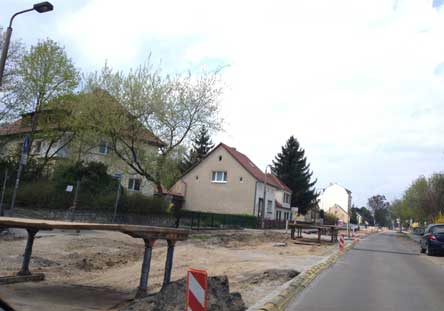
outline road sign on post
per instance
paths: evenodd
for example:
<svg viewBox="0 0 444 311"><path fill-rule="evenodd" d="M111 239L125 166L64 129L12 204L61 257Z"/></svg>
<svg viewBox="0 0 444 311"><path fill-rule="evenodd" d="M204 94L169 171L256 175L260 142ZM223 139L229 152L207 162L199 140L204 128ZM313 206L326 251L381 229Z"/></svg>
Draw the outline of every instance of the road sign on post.
<svg viewBox="0 0 444 311"><path fill-rule="evenodd" d="M26 135L23 142L21 155L20 164L25 165L27 164L27 162L30 146L30 136L28 135Z"/></svg>
<svg viewBox="0 0 444 311"><path fill-rule="evenodd" d="M187 273L187 280L186 303L186 311L207 311L207 303L208 281L207 272L204 270L199 270L190 268Z"/></svg>

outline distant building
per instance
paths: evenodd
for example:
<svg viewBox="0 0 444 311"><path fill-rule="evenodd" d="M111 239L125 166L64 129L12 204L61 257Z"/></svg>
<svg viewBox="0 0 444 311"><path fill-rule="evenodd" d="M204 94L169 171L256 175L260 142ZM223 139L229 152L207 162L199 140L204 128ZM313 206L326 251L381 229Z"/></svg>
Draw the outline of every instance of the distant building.
<svg viewBox="0 0 444 311"><path fill-rule="evenodd" d="M335 183L330 183L321 193L319 197L319 208L327 212L335 215L344 222L348 222L348 213L351 207L352 192L344 187L339 185Z"/></svg>
<svg viewBox="0 0 444 311"><path fill-rule="evenodd" d="M239 214L260 216L264 206L264 183L266 178L267 190L265 208L265 219L290 220L292 216L290 205L292 192L284 183L275 176L270 174L265 175L248 157L234 148L220 143L203 159L182 176L170 190L171 194L184 196L183 208L187 210L228 214Z"/></svg>

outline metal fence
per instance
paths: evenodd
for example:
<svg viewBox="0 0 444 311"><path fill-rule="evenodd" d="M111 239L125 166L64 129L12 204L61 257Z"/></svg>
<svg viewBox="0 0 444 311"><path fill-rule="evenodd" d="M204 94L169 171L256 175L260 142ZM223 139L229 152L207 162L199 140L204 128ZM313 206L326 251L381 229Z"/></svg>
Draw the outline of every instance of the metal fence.
<svg viewBox="0 0 444 311"><path fill-rule="evenodd" d="M126 213L117 214L115 218L112 211L102 210L97 211L85 210L73 210L20 208L16 208L12 215L7 209L7 216L24 217L36 218L52 220L60 220L80 222L109 223L113 223L174 227L189 228L194 230L215 229L244 228L260 228L260 221L257 217L244 215L219 214L188 211L183 210L178 213L162 214Z"/></svg>

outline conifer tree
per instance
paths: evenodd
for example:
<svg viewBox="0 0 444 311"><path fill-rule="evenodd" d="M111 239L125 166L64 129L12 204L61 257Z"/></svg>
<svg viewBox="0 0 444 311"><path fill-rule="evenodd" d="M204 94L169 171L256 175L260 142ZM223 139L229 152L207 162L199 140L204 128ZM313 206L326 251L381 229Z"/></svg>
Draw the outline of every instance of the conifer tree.
<svg viewBox="0 0 444 311"><path fill-rule="evenodd" d="M273 173L287 185L292 190L291 203L291 207L299 207L299 213L304 214L311 208L316 205L318 195L315 191L314 187L316 180L312 181L312 172L305 156L305 150L301 148L298 141L292 135L283 147L281 153L278 153L273 162Z"/></svg>
<svg viewBox="0 0 444 311"><path fill-rule="evenodd" d="M182 162L181 167L182 173L186 171L194 165L202 160L214 146L207 128L203 125L194 139L192 143L192 147L187 154L186 153L183 161Z"/></svg>

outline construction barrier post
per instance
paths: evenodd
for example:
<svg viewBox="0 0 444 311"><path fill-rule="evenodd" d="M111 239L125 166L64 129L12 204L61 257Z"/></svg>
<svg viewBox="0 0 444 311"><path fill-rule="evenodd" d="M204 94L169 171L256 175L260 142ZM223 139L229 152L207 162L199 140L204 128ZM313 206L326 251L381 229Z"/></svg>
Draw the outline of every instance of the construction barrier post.
<svg viewBox="0 0 444 311"><path fill-rule="evenodd" d="M186 303L186 307L185 311L207 311L207 300L208 284L208 280L207 271L189 268L187 275L187 280Z"/></svg>
<svg viewBox="0 0 444 311"><path fill-rule="evenodd" d="M340 251L344 251L345 243L345 241L344 234L340 234L339 243L339 247Z"/></svg>

